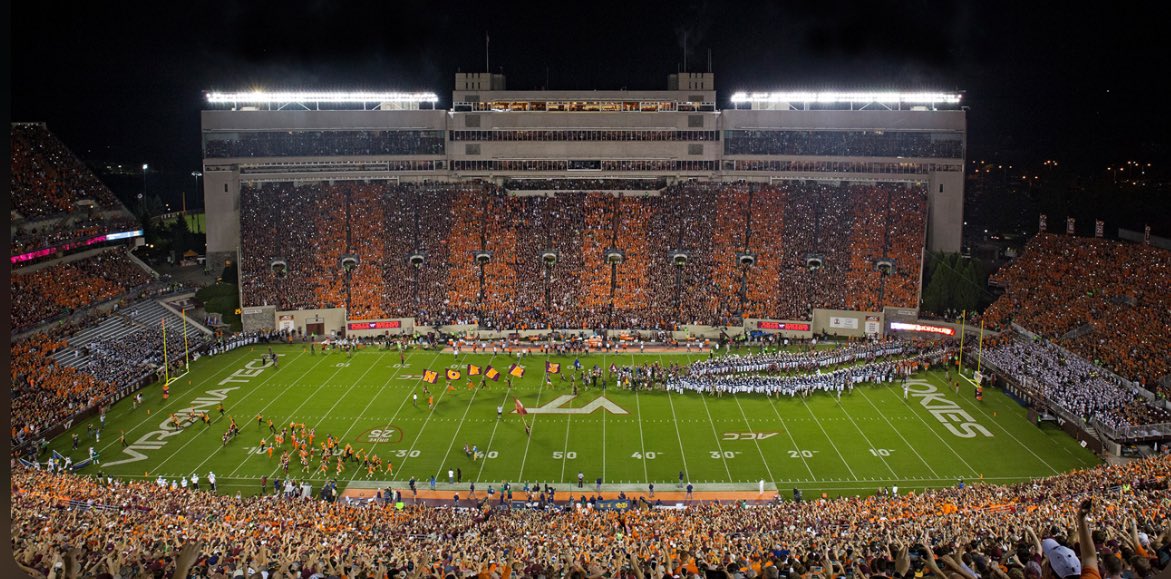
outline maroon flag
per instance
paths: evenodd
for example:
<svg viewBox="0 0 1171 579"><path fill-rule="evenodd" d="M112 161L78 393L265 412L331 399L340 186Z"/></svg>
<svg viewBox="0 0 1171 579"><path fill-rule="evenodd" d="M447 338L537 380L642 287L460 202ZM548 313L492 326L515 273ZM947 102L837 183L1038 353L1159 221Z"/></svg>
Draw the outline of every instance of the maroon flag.
<svg viewBox="0 0 1171 579"><path fill-rule="evenodd" d="M528 413L527 411L518 398L515 401L515 410L517 414L521 415L525 415Z"/></svg>

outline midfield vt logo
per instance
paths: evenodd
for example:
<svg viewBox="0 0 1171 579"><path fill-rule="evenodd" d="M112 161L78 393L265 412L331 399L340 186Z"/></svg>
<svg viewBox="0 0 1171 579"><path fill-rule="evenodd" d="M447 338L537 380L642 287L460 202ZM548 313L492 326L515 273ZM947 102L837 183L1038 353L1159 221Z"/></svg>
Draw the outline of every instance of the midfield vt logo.
<svg viewBox="0 0 1171 579"><path fill-rule="evenodd" d="M590 414L600 408L611 413L622 415L628 414L628 412L604 397L599 397L581 408L563 408L562 406L572 401L575 397L574 395L562 395L544 406L540 407L526 408L527 414Z"/></svg>

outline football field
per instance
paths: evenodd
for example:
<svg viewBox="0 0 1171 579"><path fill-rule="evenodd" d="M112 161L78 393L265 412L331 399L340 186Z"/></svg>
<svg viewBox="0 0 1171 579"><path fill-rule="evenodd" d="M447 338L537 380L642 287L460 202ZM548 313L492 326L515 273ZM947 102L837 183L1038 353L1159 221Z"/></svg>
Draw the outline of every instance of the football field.
<svg viewBox="0 0 1171 579"><path fill-rule="evenodd" d="M446 483L448 469L460 469L463 484L547 483L567 490L582 472L589 487L600 476L606 485L675 486L680 473L698 489L754 488L762 481L786 495L794 487L806 494L865 494L892 484L906 490L984 481L1002 483L1046 476L1098 463L1096 457L1052 424L1036 426L1027 422L1025 409L999 391L987 390L983 401L975 401L972 385L965 381L957 394L938 371L916 375L906 399L901 385L863 385L838 398L824 393L802 398L773 398L752 394L714 396L616 389L582 388L575 397L566 377L573 372L574 357L551 357L563 370L545 387L544 356L529 356L520 361L526 372L508 391L505 379L515 356L410 350L403 365L397 352L367 348L349 356L341 352L312 354L301 344L272 346L281 355L278 368L260 362L269 345L248 346L194 363L189 373L175 380L165 402L158 384L143 389L144 405L134 410L130 397L111 407L99 444L87 435L86 425L97 423L97 416L74 425L72 430L52 441L50 448L81 461L90 445L100 450L101 462L80 472L131 478L179 477L215 472L221 492L257 494L261 476L278 477L280 448L270 459L257 448L261 437L273 442L267 426L257 426L256 414L287 426L292 421L316 428L317 444L329 435L393 462L393 474L372 476L351 461L339 476L331 463L327 477L317 472L317 458L305 472L294 454L289 478L312 481L315 491L325 479L390 484L416 478L423 489L432 475ZM583 368L694 361L708 356L697 353L580 355ZM198 422L176 432L166 427L167 417L193 408L206 410L214 420L210 427ZM468 389L468 364L498 369L503 376L485 388ZM427 369L440 373L438 382L428 386L436 404L429 411L421 377ZM232 416L242 432L225 446L220 442ZM443 377L449 367L463 374L448 388ZM516 398L530 411L524 418L512 412ZM476 461L464 452L465 445L478 447L482 456ZM78 450L71 449L71 432L82 437ZM118 441L124 430L128 448ZM216 410L222 399L225 417ZM527 436L522 419L532 427Z"/></svg>

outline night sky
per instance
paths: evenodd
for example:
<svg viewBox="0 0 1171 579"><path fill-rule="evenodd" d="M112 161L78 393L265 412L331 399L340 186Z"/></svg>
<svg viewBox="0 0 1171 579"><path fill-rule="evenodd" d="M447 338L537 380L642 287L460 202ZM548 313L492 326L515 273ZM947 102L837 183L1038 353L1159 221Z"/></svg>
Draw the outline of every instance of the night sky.
<svg viewBox="0 0 1171 579"><path fill-rule="evenodd" d="M1165 20L1152 5L1104 2L1074 8L1065 3L999 2L656 2L428 3L315 1L109 3L17 2L12 9L12 121L43 121L86 161L144 162L161 171L160 190L183 186L200 164L199 114L202 91L262 88L432 90L440 95L442 108L449 106L454 72L484 70L484 33L491 34L491 68L506 73L509 88L664 89L667 75L677 71L687 51L689 70L704 71L710 49L722 109L733 91L791 89L932 89L964 91L969 113L970 160L993 158L1028 165L1051 157L1093 173L1123 158L1168 159L1171 122L1156 88L1171 69Z"/></svg>

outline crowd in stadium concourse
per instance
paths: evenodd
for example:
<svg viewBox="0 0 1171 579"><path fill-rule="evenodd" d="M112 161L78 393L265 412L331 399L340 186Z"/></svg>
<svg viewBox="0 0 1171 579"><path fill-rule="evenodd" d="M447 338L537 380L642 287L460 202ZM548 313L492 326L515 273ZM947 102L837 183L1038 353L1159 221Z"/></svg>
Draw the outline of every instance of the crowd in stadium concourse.
<svg viewBox="0 0 1171 579"><path fill-rule="evenodd" d="M420 577L453 578L574 577L768 579L841 576L906 578L928 576L961 579L1118 578L1148 579L1167 566L1171 545L1167 488L1171 458L1165 455L1119 465L1098 467L1009 486L971 484L929 491L773 503L747 507L738 503L693 504L682 510L650 508L614 511L595 508L589 497L554 491L559 504L541 509L396 507L388 502L359 505L273 495L244 498L208 492L207 484L198 489L145 481L122 482L18 468L12 478L12 546L17 563L34 574L48 574L60 560L68 576L113 576L361 578Z"/></svg>
<svg viewBox="0 0 1171 579"><path fill-rule="evenodd" d="M77 260L56 264L26 273L14 271L10 281L11 317L14 330L27 329L49 319L111 299L121 296L131 290L150 284L154 280L143 268L135 263L121 250L113 250Z"/></svg>
<svg viewBox="0 0 1171 579"><path fill-rule="evenodd" d="M946 138L938 137L930 133L903 131L870 131L822 130L810 131L788 130L738 130L729 132L725 139L725 153L732 155L750 154L761 155L844 156L962 158L963 142L957 133Z"/></svg>
<svg viewBox="0 0 1171 579"><path fill-rule="evenodd" d="M1156 382L1171 373L1171 272L1171 252L1153 246L1094 238L1083 238L1041 233L1028 243L1020 257L994 275L991 281L1005 287L1005 293L986 310L985 319L990 328L1005 328L1012 322L1048 338L1087 359L1099 363L1125 378L1136 381L1165 399L1171 397L1171 390Z"/></svg>
<svg viewBox="0 0 1171 579"><path fill-rule="evenodd" d="M626 196L600 192L564 191L551 196L515 196L485 183L312 183L308 184L272 183L244 187L241 193L242 253L241 274L245 306L275 305L280 309L348 308L352 319L414 316L421 325L472 324L501 329L625 327L670 330L681 324L739 325L743 317L808 319L814 307L877 309L886 306L916 307L926 219L926 192L922 185L790 182L766 184L681 182L653 196Z"/></svg>
<svg viewBox="0 0 1171 579"><path fill-rule="evenodd" d="M1080 357L1068 355L1052 343L1017 339L1007 340L993 348L986 349L983 354L984 362L1005 372L1024 385L1034 387L1046 401L1088 421L1096 419L1120 434L1140 437L1143 432L1142 425L1171 422L1171 412L1148 404L1129 387Z"/></svg>

